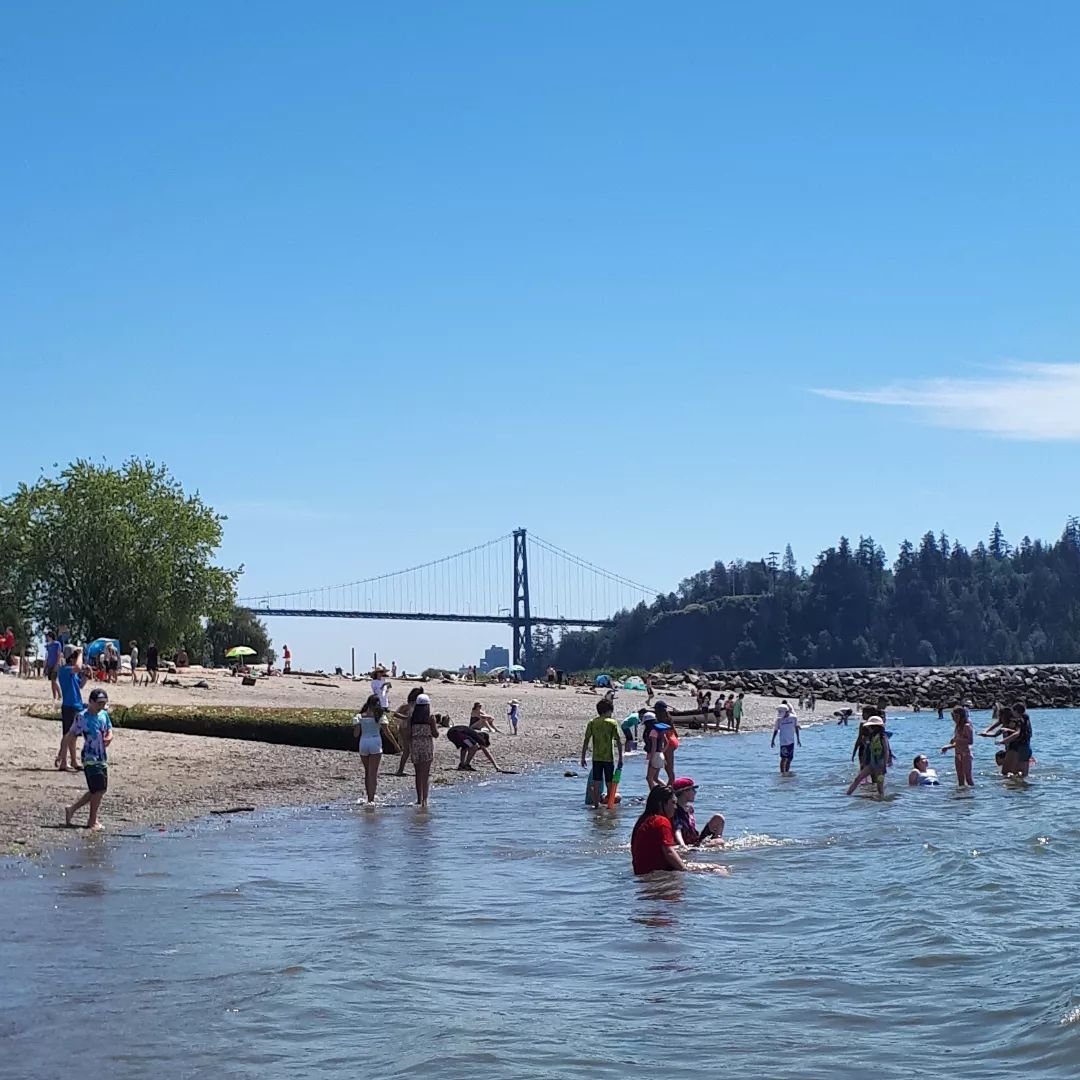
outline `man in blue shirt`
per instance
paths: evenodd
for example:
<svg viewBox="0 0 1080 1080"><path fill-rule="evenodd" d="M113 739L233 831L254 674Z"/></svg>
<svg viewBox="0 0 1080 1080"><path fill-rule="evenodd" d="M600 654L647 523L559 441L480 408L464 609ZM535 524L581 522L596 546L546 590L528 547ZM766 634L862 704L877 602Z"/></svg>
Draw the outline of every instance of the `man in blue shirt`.
<svg viewBox="0 0 1080 1080"><path fill-rule="evenodd" d="M112 725L107 711L108 695L102 688L91 690L87 707L79 714L65 739L73 751L76 739L81 735L84 739L82 753L83 767L88 789L87 794L65 810L65 819L68 826L73 824L73 816L82 807L89 804L88 828L94 830L102 829L98 819L99 807L108 787L108 772L107 749L112 740Z"/></svg>
<svg viewBox="0 0 1080 1080"><path fill-rule="evenodd" d="M57 680L57 674L60 662L62 647L52 632L46 632L45 659L45 677L50 681L53 699L57 700L61 699L61 694Z"/></svg>
<svg viewBox="0 0 1080 1080"><path fill-rule="evenodd" d="M55 767L61 771L77 771L79 767L75 755L75 741L71 740L69 746L70 766L65 764L65 747L68 735L76 719L83 709L81 690L83 685L82 650L68 645L64 651L65 662L57 669L57 678L61 693L61 701L62 737L60 749L55 762Z"/></svg>

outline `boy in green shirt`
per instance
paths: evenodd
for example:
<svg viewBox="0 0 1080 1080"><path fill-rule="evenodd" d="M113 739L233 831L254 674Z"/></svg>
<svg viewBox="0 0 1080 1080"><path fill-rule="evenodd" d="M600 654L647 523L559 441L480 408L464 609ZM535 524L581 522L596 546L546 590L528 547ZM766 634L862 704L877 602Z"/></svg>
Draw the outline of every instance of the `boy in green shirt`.
<svg viewBox="0 0 1080 1080"><path fill-rule="evenodd" d="M619 770L623 764L623 748L619 736L619 727L612 717L613 703L605 697L596 703L597 716L590 721L586 728L581 755L581 767L585 767L587 750L592 743L592 804L598 810L604 805L601 801L602 782L609 788L613 781L615 770L616 747Z"/></svg>

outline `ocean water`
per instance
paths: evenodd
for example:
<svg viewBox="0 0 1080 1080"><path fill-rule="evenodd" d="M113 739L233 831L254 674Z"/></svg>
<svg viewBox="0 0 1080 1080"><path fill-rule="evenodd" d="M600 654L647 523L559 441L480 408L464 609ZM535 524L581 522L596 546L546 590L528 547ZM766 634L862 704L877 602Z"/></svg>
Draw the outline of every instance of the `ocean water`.
<svg viewBox="0 0 1080 1080"><path fill-rule="evenodd" d="M949 758L940 759L942 787L911 791L904 786L911 756L949 741L951 724L929 713L889 720L898 759L887 802L843 795L854 728L807 727L791 778L780 779L767 736L684 738L678 771L699 781L698 817L720 809L728 819L729 847L700 857L729 867L731 874L631 876L627 840L644 791L642 758L630 758L623 783L628 805L602 818L582 809L583 777L566 779L563 765L456 790L435 789L431 815L388 805L371 814L338 806L206 822L140 837L85 838L71 853L0 868L0 903L8 916L0 944L0 1076L25 1080L73 1075L127 1078L535 1077L734 1076L752 1078L1061 1077L1080 1076L1080 930L1076 917L1080 830L1075 811L1080 764L1076 712L1034 712L1036 765L1027 786L1010 786L994 775L990 740L977 741L975 791L956 791Z"/></svg>

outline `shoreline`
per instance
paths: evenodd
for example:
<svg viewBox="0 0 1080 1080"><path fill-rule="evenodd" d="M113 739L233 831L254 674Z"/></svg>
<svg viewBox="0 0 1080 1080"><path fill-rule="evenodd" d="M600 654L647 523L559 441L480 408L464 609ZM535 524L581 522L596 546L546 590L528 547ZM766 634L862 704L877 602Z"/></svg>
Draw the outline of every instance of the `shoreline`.
<svg viewBox="0 0 1080 1080"><path fill-rule="evenodd" d="M118 727L110 755L110 790L101 808L105 834L137 828L164 829L239 808L260 810L353 801L363 795L362 773L356 752ZM86 791L82 773L61 773L52 766L61 734L58 722L26 716L26 708L52 704L48 682L10 678L0 679L0 717L14 733L9 750L0 761L8 782L0 788L0 857L32 856L78 846L87 832L63 827L63 807ZM426 683L435 710L451 715L453 723L466 723L472 701L479 701L505 731L506 705L512 696L521 700L521 735L495 734L490 748L505 772L518 772L570 760L577 766L585 724L594 714L599 695L573 687L447 685ZM111 701L119 705L152 704L294 708L360 708L368 683L332 679L317 687L296 676L277 678L250 689L224 673L193 671L181 681L205 679L210 687L137 687L127 683L108 687ZM493 771L481 754L476 773L457 771L457 750L444 738L439 738L432 775L433 799L445 788L483 779ZM378 799L388 805L407 805L413 797L413 770L397 778L398 756L385 754L380 766ZM742 732L759 731L772 726L777 699L746 695ZM644 692L619 690L615 714L619 719L645 703ZM690 693L666 689L661 694L675 709L690 706ZM416 682L397 682L390 695L395 706Z"/></svg>

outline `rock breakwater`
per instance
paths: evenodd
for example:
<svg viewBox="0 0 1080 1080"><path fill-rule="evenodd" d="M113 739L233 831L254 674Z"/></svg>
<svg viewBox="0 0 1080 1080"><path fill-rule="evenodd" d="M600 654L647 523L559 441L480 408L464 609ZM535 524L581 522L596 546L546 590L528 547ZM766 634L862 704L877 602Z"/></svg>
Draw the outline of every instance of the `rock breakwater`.
<svg viewBox="0 0 1080 1080"><path fill-rule="evenodd" d="M1029 707L1080 707L1080 665L1031 665L959 668L935 668L784 670L701 672L692 670L675 674L652 674L655 689L696 687L717 692L744 692L776 697L795 698L813 693L820 701L839 701L857 704L884 702L892 707L947 708L964 702L977 709L990 709L995 704L1022 701Z"/></svg>

